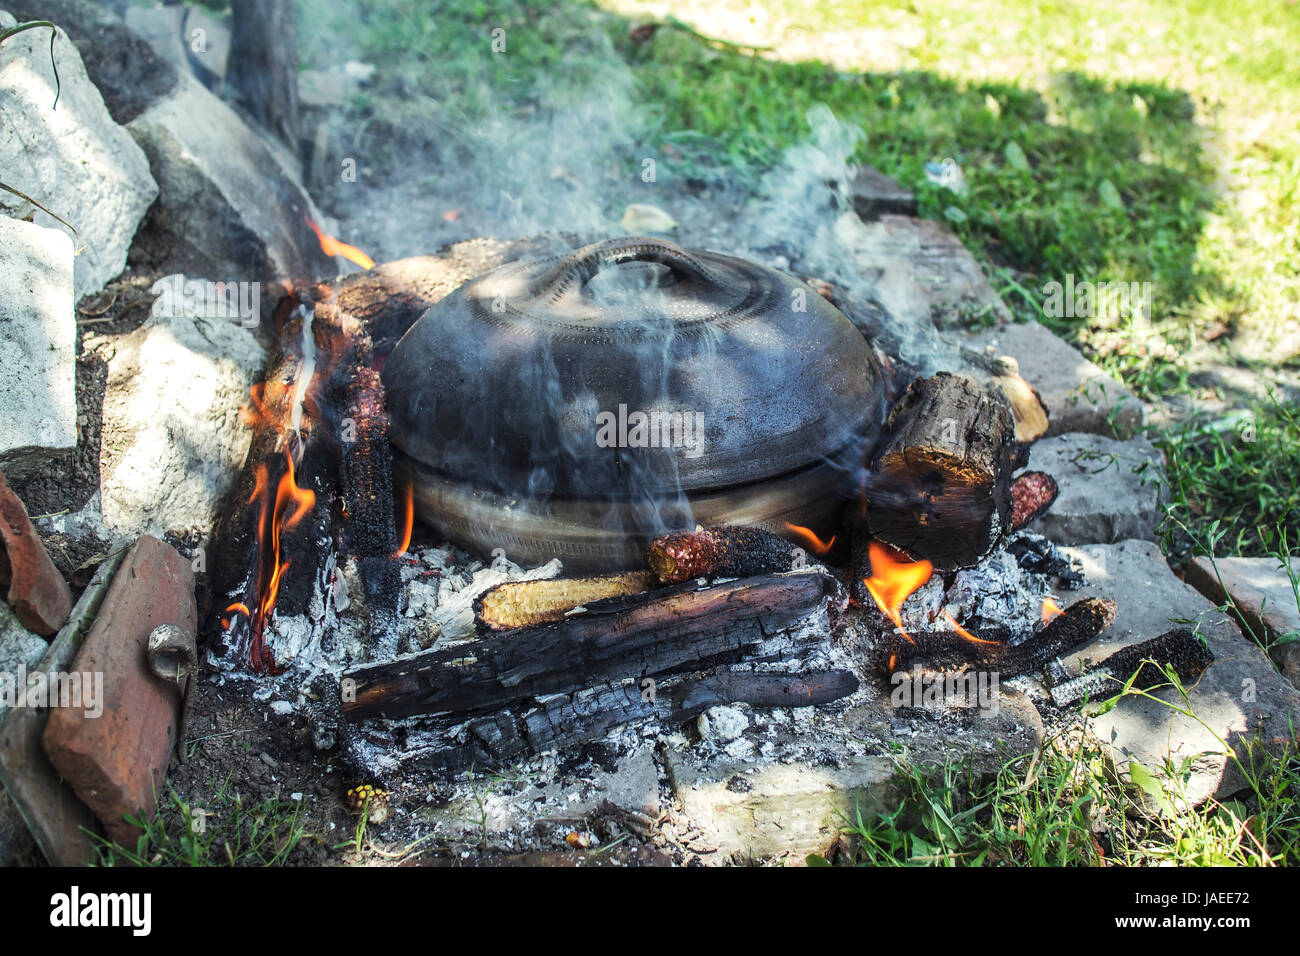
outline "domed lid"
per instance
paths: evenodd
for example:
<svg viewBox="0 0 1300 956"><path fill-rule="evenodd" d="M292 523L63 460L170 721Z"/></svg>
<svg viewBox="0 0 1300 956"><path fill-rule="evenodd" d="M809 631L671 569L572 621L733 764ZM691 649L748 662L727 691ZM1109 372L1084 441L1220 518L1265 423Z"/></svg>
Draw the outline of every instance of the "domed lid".
<svg viewBox="0 0 1300 956"><path fill-rule="evenodd" d="M631 499L722 488L761 480L855 451L861 436L876 429L883 413L883 378L866 341L847 318L804 284L781 273L731 256L683 249L663 240L635 238L597 242L564 258L510 263L471 281L430 308L399 342L382 371L390 410L390 438L402 451L438 473L514 496Z"/></svg>

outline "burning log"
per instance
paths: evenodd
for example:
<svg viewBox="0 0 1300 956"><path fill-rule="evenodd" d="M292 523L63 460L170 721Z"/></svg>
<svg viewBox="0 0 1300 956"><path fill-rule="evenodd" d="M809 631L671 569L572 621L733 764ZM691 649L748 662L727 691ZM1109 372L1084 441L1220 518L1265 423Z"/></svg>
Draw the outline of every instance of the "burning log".
<svg viewBox="0 0 1300 956"><path fill-rule="evenodd" d="M486 637L472 643L354 669L343 675L352 691L344 700L342 711L347 718L389 717L496 709L533 696L568 693L593 686L733 660L753 652L774 634L814 614L839 588L829 574L811 573L754 577L700 590L686 584L616 600L608 611L595 604L587 612L558 621Z"/></svg>
<svg viewBox="0 0 1300 956"><path fill-rule="evenodd" d="M1047 512L1059 495L1059 486L1053 477L1043 472L1026 472L1015 479L1011 485L1012 507L1011 530L1016 531Z"/></svg>
<svg viewBox="0 0 1300 956"><path fill-rule="evenodd" d="M868 487L866 523L872 536L946 571L973 566L996 546L1010 526L1012 513L1010 488L1014 445L1014 425L1011 412L1001 393L966 376L940 373L912 383L890 412L874 458Z"/></svg>
<svg viewBox="0 0 1300 956"><path fill-rule="evenodd" d="M480 631L504 630L562 620L576 608L607 599L642 593L655 584L653 575L645 570L624 573L576 578L563 578L506 582L488 590L475 601L474 608L476 621Z"/></svg>
<svg viewBox="0 0 1300 956"><path fill-rule="evenodd" d="M886 675L919 667L922 671L947 672L968 668L995 671L1005 678L1041 671L1051 660L1087 644L1113 622L1116 611L1115 602L1106 599L1088 598L1077 602L1052 618L1040 630L1018 645L982 638L957 627L954 631L903 632L899 627L887 632L876 648L881 670Z"/></svg>
<svg viewBox="0 0 1300 956"><path fill-rule="evenodd" d="M680 531L660 536L651 543L647 553L647 563L664 583L678 583L701 577L739 577L788 571L807 565L807 553L774 533L759 528L740 526L717 526L693 531Z"/></svg>
<svg viewBox="0 0 1300 956"><path fill-rule="evenodd" d="M828 703L850 695L858 690L859 684L857 677L847 670L832 670L793 675L774 673L742 671L722 671L698 680L685 682L669 691L673 719L679 721L688 720L715 706L738 703L765 708L810 706Z"/></svg>
<svg viewBox="0 0 1300 956"><path fill-rule="evenodd" d="M1186 628L1177 628L1147 641L1120 650L1078 677L1053 686L1050 691L1053 702L1059 706L1071 706L1087 699L1099 699L1119 692L1129 679L1133 679L1132 687L1146 690L1168 682L1165 667L1172 667L1179 679L1184 682L1194 680L1215 660L1206 643Z"/></svg>

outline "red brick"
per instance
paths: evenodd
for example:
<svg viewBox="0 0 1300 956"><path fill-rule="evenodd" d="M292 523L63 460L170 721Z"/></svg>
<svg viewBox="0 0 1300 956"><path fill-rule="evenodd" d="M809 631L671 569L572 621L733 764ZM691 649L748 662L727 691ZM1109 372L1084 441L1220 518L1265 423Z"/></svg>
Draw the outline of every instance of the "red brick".
<svg viewBox="0 0 1300 956"><path fill-rule="evenodd" d="M0 543L3 547L6 567L0 568L0 582L7 576L9 580L7 599L19 620L28 630L47 637L55 634L67 618L72 606L72 594L67 584L54 566L30 521L24 505L0 473Z"/></svg>
<svg viewBox="0 0 1300 956"><path fill-rule="evenodd" d="M173 624L194 630L198 623L191 564L169 545L145 535L129 551L107 592L96 619L71 667L74 672L103 674L103 714L96 719L79 708L53 708L42 741L51 762L82 801L96 814L110 837L121 844L132 844L140 830L123 822L123 815L144 811L153 816L156 795L163 793L167 766L174 746L181 698L177 686L155 677L148 667L146 652L149 633L158 625Z"/></svg>

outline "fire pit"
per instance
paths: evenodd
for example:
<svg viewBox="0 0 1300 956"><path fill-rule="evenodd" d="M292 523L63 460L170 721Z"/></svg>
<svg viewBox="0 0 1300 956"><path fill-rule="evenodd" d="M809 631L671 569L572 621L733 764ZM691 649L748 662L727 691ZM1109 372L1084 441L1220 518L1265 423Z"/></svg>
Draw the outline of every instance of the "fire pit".
<svg viewBox="0 0 1300 956"><path fill-rule="evenodd" d="M790 523L826 532L834 522L883 418L885 381L872 350L846 317L802 282L739 258L681 248L662 240L634 238L599 242L561 258L509 263L462 287L431 308L400 341L384 368L392 440L410 471L418 514L443 534L484 554L501 547L513 559L534 562L558 557L570 568L599 570L639 566L649 537L666 530L700 523L740 523L779 529Z"/></svg>

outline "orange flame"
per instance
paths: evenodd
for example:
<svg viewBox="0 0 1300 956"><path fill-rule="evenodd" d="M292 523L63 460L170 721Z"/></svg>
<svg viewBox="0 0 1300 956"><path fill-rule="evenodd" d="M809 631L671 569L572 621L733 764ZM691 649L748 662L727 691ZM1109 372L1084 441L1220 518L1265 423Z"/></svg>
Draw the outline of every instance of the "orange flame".
<svg viewBox="0 0 1300 956"><path fill-rule="evenodd" d="M1056 617L1064 613L1052 598L1050 596L1043 598L1042 607L1042 622L1044 626Z"/></svg>
<svg viewBox="0 0 1300 956"><path fill-rule="evenodd" d="M811 529L786 522L783 526L802 540L809 551L816 555L821 556L827 554L834 545L837 537L833 535L829 542L824 543Z"/></svg>
<svg viewBox="0 0 1300 956"><path fill-rule="evenodd" d="M407 480L403 499L404 507L402 515L402 538L394 557L400 556L409 549L413 528L414 509L413 504L413 482Z"/></svg>
<svg viewBox="0 0 1300 956"><path fill-rule="evenodd" d="M977 637L965 629L950 615L945 611L941 611L942 616L946 619L959 636L969 641L980 644L996 644L1001 642Z"/></svg>
<svg viewBox="0 0 1300 956"><path fill-rule="evenodd" d="M316 496L312 490L298 487L292 455L285 451L287 468L277 484L273 502L269 490L269 477L265 465L259 465L254 471L254 488L249 500L250 504L260 501L257 535L259 559L250 591L257 596L255 610L250 611L248 604L237 602L227 607L223 627L230 628L235 612L247 616L251 631L250 662L255 670L275 671L274 661L263 643L264 626L275 607L281 582L291 562L281 560L281 540L283 532L293 530L315 506Z"/></svg>
<svg viewBox="0 0 1300 956"><path fill-rule="evenodd" d="M933 572L932 562L924 560L914 562L905 559L900 553L877 542L870 542L869 547L869 556L872 572L871 577L863 579L867 589L879 607L893 622L900 632L911 641L902 627L901 608L906 599L929 580Z"/></svg>
<svg viewBox="0 0 1300 956"><path fill-rule="evenodd" d="M305 221L317 236L322 250L326 256L341 256L367 270L372 268L375 264L371 258L359 249L354 246L341 242L334 237L324 232L310 218L304 217Z"/></svg>

